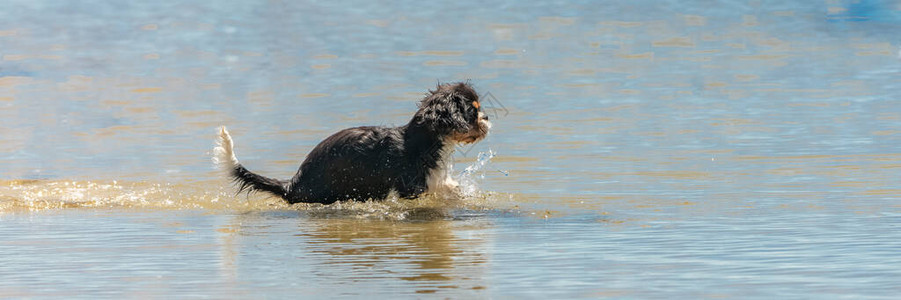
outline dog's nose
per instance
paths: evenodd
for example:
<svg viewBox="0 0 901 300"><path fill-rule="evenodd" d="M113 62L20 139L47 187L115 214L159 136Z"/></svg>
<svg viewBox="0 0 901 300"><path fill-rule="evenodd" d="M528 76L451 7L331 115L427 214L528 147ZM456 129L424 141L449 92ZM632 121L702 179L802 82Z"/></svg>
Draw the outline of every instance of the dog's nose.
<svg viewBox="0 0 901 300"><path fill-rule="evenodd" d="M480 113L479 116L480 119L483 120L487 120L489 119L487 115L482 113Z"/></svg>

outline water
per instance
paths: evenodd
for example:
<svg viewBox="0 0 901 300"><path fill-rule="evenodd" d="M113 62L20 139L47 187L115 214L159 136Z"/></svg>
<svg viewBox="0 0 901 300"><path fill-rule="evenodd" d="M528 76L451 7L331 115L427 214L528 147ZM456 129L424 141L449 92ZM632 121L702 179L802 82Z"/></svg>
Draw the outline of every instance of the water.
<svg viewBox="0 0 901 300"><path fill-rule="evenodd" d="M748 298L892 298L901 293L901 204L901 75L901 5L895 1L705 1L557 2L535 3L455 1L451 3L279 2L204 3L87 1L6 1L0 16L0 297L255 298L259 297L546 298ZM238 196L212 167L209 157L218 125L230 126L239 158L251 169L275 177L290 177L305 154L328 134L353 125L403 125L416 109L415 103L434 83L467 79L490 100L482 104L494 123L490 137L478 145L457 149L455 170L471 196L451 202L434 199L290 206L262 195Z"/></svg>

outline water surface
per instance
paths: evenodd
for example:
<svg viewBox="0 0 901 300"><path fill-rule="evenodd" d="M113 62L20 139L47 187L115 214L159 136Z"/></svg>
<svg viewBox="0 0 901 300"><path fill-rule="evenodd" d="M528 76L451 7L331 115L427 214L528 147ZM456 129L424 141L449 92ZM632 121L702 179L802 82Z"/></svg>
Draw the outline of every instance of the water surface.
<svg viewBox="0 0 901 300"><path fill-rule="evenodd" d="M259 297L549 298L716 298L890 298L901 293L901 203L901 46L901 5L894 1L632 1L627 3L561 2L530 3L457 1L443 4L272 1L216 3L82 1L70 3L7 0L0 14L0 258L0 297L254 298ZM487 141L457 150L455 172L473 195L453 201L430 198L330 205L288 205L263 195L238 196L212 167L209 157L217 125L229 125L240 160L250 169L275 177L290 177L305 154L330 133L355 125L404 125L427 89L439 82L469 80L485 97L483 104L495 125Z"/></svg>

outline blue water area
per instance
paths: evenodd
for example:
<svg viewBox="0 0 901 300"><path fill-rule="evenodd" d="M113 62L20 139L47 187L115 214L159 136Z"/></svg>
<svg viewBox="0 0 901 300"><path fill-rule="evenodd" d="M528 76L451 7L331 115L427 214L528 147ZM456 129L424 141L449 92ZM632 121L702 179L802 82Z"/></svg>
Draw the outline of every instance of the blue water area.
<svg viewBox="0 0 901 300"><path fill-rule="evenodd" d="M594 1L502 2L231 1L227 2L5 0L0 7L0 269L0 298L186 297L237 298L271 297L536 298L894 298L901 293L901 201L901 5L896 1ZM217 127L226 124L234 137L238 156L248 168L271 177L289 178L308 152L331 133L350 126L406 124L426 91L441 82L469 81L483 97L483 109L495 125L486 141L456 149L454 173L474 196L451 203L422 200L289 206L265 195L238 196L209 162Z"/></svg>

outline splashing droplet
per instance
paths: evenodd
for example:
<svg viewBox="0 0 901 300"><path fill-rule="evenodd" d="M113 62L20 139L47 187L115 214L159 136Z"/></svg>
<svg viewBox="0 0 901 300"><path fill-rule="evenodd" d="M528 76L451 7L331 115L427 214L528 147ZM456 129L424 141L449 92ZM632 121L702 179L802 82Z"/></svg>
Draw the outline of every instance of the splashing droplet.
<svg viewBox="0 0 901 300"><path fill-rule="evenodd" d="M456 179L459 183L463 194L466 197L470 197L477 196L479 193L476 177L479 179L484 179L484 173L479 173L490 161L497 153L490 149L488 151L479 153L475 162L468 166L458 175Z"/></svg>

